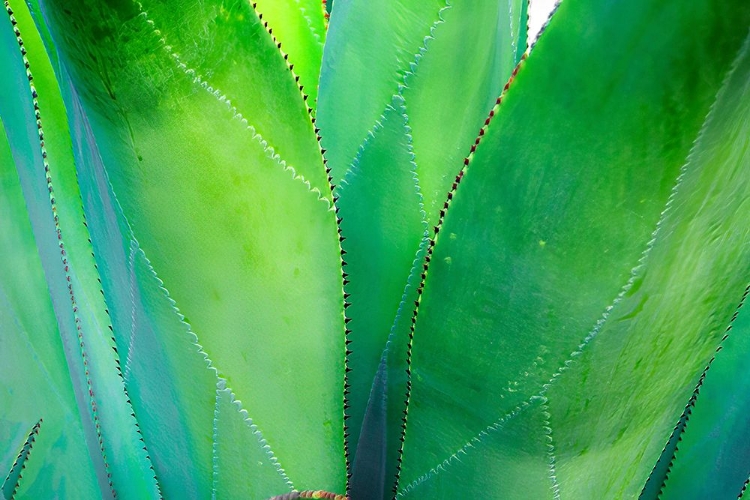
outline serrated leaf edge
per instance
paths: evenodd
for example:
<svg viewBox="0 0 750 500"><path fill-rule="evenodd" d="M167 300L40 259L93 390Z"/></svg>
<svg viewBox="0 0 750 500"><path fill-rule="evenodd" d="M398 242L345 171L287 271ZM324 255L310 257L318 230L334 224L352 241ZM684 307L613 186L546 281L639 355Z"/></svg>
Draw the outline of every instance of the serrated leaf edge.
<svg viewBox="0 0 750 500"><path fill-rule="evenodd" d="M193 84L209 93L225 106L232 116L232 118L245 127L250 134L252 139L258 143L268 158L276 162L285 171L289 172L293 180L300 182L305 186L306 190L316 195L317 199L324 203L327 209L331 210L331 201L326 194L322 193L318 187L313 187L310 182L282 157L276 151L268 142L232 103L225 93L210 84L206 78L184 63L180 57L167 42L166 37L156 26L155 22L149 17L141 2L133 0L133 4L139 9L138 17L142 18L149 27L162 49L181 71L191 80ZM312 118L311 109L306 102L307 96L303 94L308 115ZM299 78L295 75L297 83ZM261 19L263 14L258 14ZM287 64L291 72L291 66ZM301 92L302 88L297 85Z"/></svg>
<svg viewBox="0 0 750 500"><path fill-rule="evenodd" d="M18 468L25 469L26 462L31 454L34 442L39 433L40 428L43 422L43 418L40 418L27 435L27 437L11 467L3 483L0 487L0 492L3 492L6 488L11 480L15 472L18 472L18 476L15 480L11 493L7 500L12 500L14 499L21 482L22 476L22 471L19 471Z"/></svg>
<svg viewBox="0 0 750 500"><path fill-rule="evenodd" d="M66 280L79 344L79 350L84 368L84 377L89 395L89 404L104 468L111 493L116 499L117 494L112 481L110 467L107 457L102 430L98 416L96 399L93 388L93 382L88 369L88 356L85 346L83 330L73 287L66 250L58 215L55 197L55 191L52 181L44 140L44 132L36 88L23 40L9 1L5 0L4 6L12 26L25 68L28 82L28 87L32 100L38 133L38 144L42 157L48 191L50 198L51 212L60 250L61 262ZM132 406L123 378L106 301L103 296L104 311L108 319L107 326L110 330L111 334L108 340L115 353L114 361L117 375L122 383L122 388L126 401L127 408L131 410L131 414L135 431L143 447L146 462L152 473L152 478L158 497L162 498L159 483ZM88 232L85 215L82 210L82 222ZM88 247L95 261L93 249L89 240ZM82 208L82 200L79 193L78 200ZM94 264L97 274L99 268Z"/></svg>
<svg viewBox="0 0 750 500"><path fill-rule="evenodd" d="M215 396L216 400L214 413L213 432L213 458L212 456L213 472L212 498L216 498L217 492L219 471L218 460L218 441L219 399L222 392L226 393L230 399L230 403L238 412L244 423L251 431L258 441L260 447L266 455L276 471L292 492L294 490L294 486L269 444L247 411L243 406L241 401L236 398L236 394L227 384L227 380L219 376L216 386Z"/></svg>

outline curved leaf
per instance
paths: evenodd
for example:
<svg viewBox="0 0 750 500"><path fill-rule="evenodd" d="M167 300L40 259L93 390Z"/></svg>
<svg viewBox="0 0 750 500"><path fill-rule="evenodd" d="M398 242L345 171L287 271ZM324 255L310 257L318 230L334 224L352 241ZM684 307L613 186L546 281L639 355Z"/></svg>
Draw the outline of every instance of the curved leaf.
<svg viewBox="0 0 750 500"><path fill-rule="evenodd" d="M309 97L309 103L314 109L316 105L318 92L318 84L326 32L325 19L325 5L319 0L261 0L252 5L263 17L263 21L268 23L269 30L281 45L280 49L289 54L289 61L294 67L294 71L299 77L299 83Z"/></svg>
<svg viewBox="0 0 750 500"><path fill-rule="evenodd" d="M3 229L0 233L0 318L0 435L0 465L3 471L10 471L18 453L17 444L24 440L33 423L43 417L45 430L36 440L34 447L34 463L25 472L24 490L36 493L38 497L50 496L52 490L64 495L100 496L95 470L87 449L74 391L70 381L63 347L24 199L21 185L2 123L0 121L0 224ZM37 477L38 469L46 468L50 471L42 477ZM62 477L70 477L68 481L60 483ZM28 308L27 304L34 304L34 309Z"/></svg>
<svg viewBox="0 0 750 500"><path fill-rule="evenodd" d="M54 73L26 5L6 2L8 27L3 34L15 37L16 53L5 52L1 63L11 77L4 80L0 100L0 116L7 125L10 146L15 160L63 342L65 354L90 452L99 455L94 460L100 485L108 493L147 497L160 496L147 452L143 446L118 366L119 361L112 337L107 307L101 293L99 278L81 205L64 108Z"/></svg>
<svg viewBox="0 0 750 500"><path fill-rule="evenodd" d="M750 437L748 430L748 395L749 384L743 373L750 353L750 325L747 308L743 307L733 317L720 350L712 361L701 386L675 454L673 464L660 498L684 498L689 495L710 498L732 497L740 490L749 473ZM723 87L707 124L692 156L693 164L704 164L713 171L711 192L713 204L703 203L692 224L705 220L712 225L704 224L707 240L712 241L721 237L737 248L734 258L744 265L748 257L742 237L747 231L743 215L747 213L746 204L750 194L750 185L745 181L750 161L750 35L730 77ZM713 207L716 215L709 220L705 214ZM716 228L720 220L723 231Z"/></svg>
<svg viewBox="0 0 750 500"><path fill-rule="evenodd" d="M231 391L225 387L224 380L217 384L214 428L214 498L269 498L276 494L293 489L293 485L260 432L242 408L240 402L235 400Z"/></svg>
<svg viewBox="0 0 750 500"><path fill-rule="evenodd" d="M210 47L199 45L174 57L184 42L179 17L174 6L84 6L70 13L62 2L47 4L53 34L82 101L99 149L107 178L138 243L220 375L245 406L296 486L343 491L346 478L343 450L343 410L344 338L342 281L335 215L327 198L312 181L313 177L327 183L322 163L306 162L297 172L274 153L283 147L297 148L304 128L314 145L316 141L308 116L284 123L285 117L299 115L302 101L289 99L287 93L296 86L280 54L248 5L233 2L207 6L189 21L213 30L217 22L223 29L216 39L228 56L219 59ZM275 150L236 114L205 76L216 61L210 81L223 86L255 71L258 92L243 94L244 99L258 99L258 119L277 108L275 135L285 126L294 127ZM253 29L261 35L229 38L235 29ZM99 40L100 30L112 34L112 39ZM244 65L241 71L225 61Z"/></svg>
<svg viewBox="0 0 750 500"><path fill-rule="evenodd" d="M17 457L13 463L3 483L0 487L0 491L5 499L12 499L15 495L22 477L22 470L26 467L26 463L31 453L34 443L39 432L40 426L43 421L41 418L32 428L29 432L26 439L23 443Z"/></svg>
<svg viewBox="0 0 750 500"><path fill-rule="evenodd" d="M717 285L716 300L692 302L685 296L663 298L675 307L663 306L660 311L674 311L693 322L675 322L674 314L661 315L659 335L649 337L652 303L643 294L650 279L675 280L674 291L706 280L661 248L680 249L652 241L679 184L688 184L680 169L744 37L750 11L741 1L731 5L703 1L686 11L679 2L642 1L619 4L565 0L516 78L466 168L428 257L429 267L416 313L407 422L400 485L404 496L425 497L440 491L441 495L520 496L501 481L472 482L453 465L466 460L461 453L476 453L474 441L503 430L496 425L525 406L531 397L548 397L546 425L527 437L547 446L548 453L536 459L549 470L536 481L551 482L549 494L603 497L637 494L670 431L691 380L704 364L730 314L748 272L743 259L717 259L712 276L727 276ZM703 342L683 341L685 350L695 349L692 364L682 361L683 349L664 352L663 344L627 344L634 349L619 366L620 343L629 338L667 339L676 334ZM625 395L654 385L637 383L634 373L644 378L657 362L674 371L658 390L661 399ZM612 413L614 393L618 402L639 415L632 426L620 425L627 414ZM648 261L669 270L668 278L656 279ZM620 457L624 448L638 456L605 460L602 449ZM721 251L733 256L733 246L720 246ZM600 355L597 362L574 361ZM684 226L690 216L674 218ZM631 362L640 360L645 368L634 368ZM648 365L641 353L650 350ZM673 406L662 404L666 393Z"/></svg>
<svg viewBox="0 0 750 500"><path fill-rule="evenodd" d="M197 498L211 496L213 450L211 446L213 406L209 396L214 392L217 378L189 327L175 308L134 237L108 181L91 128L78 96L70 85L63 85L82 197L105 296L108 302L118 351L123 357L122 367L125 383L164 495ZM69 83L68 74L61 74L61 81Z"/></svg>
<svg viewBox="0 0 750 500"><path fill-rule="evenodd" d="M351 348L347 361L349 367L348 382L352 388L349 403L350 442L357 444L352 454L355 463L353 482L355 486L362 480L369 481L386 473L367 465L367 455L381 455L388 443L394 447L398 429L388 429L390 435L369 445L359 442L360 435L380 435L387 430L374 431L368 424L362 428L373 380L382 360L378 356L385 346L392 320L398 310L405 283L419 245L427 230L416 180L410 137L401 101L394 100L394 106L389 108L340 186L338 206L342 215L341 228L347 239L341 244L345 252L346 270L352 281L345 286L351 303L348 308ZM382 414L369 424L382 427L386 414ZM374 398L379 400L390 396L373 389ZM395 460L390 460L388 474L395 474ZM363 455L363 465L356 464L361 451ZM356 486L351 495L363 494ZM385 163L389 166L388 170L381 168Z"/></svg>
<svg viewBox="0 0 750 500"><path fill-rule="evenodd" d="M460 148L472 140L525 48L525 2L514 1L495 3L435 3L434 11L412 2L387 3L351 2L337 6L326 48L319 118L324 144L332 147L326 155L337 187L347 274L351 283L346 286L351 346L348 358L350 393L349 427L355 460L352 495L374 494L368 485L385 476L387 495L396 473L405 381L407 324L401 314L414 300L419 273L418 263L423 255L428 229L438 216L439 206L467 152ZM385 456L385 472L371 468L373 458ZM360 452L368 465L356 465ZM368 436L367 443L358 442L359 435Z"/></svg>

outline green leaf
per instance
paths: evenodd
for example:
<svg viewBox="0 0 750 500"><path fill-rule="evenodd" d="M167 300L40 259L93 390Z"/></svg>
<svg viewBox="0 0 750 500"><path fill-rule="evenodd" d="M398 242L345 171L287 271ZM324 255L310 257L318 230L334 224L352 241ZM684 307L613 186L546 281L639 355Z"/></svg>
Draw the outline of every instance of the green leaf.
<svg viewBox="0 0 750 500"><path fill-rule="evenodd" d="M743 376L749 347L747 310L743 307L727 332L729 336L722 344L700 385L678 444L670 456L670 470L662 479L663 484L659 499L685 498L686 494L699 496L703 498L732 498L742 487L750 471L748 464L747 402L745 397L748 384Z"/></svg>
<svg viewBox="0 0 750 500"><path fill-rule="evenodd" d="M69 84L69 77L65 73L61 79L68 84L63 86L68 111L80 188L104 292L110 311L117 348L122 357L124 381L144 438L149 449L162 494L166 496L187 496L198 498L210 497L212 490L212 427L214 415L214 405L208 396L214 392L218 379L197 342L196 338L175 307L133 235L108 181L90 125L78 96Z"/></svg>
<svg viewBox="0 0 750 500"><path fill-rule="evenodd" d="M748 489L748 485L750 485L750 476L745 482L742 487L739 494L738 493L737 498L741 500L743 498L745 498L745 495Z"/></svg>
<svg viewBox="0 0 750 500"><path fill-rule="evenodd" d="M26 439L23 443L20 450L9 471L3 483L0 488L4 498L9 499L14 498L17 489L22 476L22 472L30 455L34 443L42 422L41 418L32 428L29 432Z"/></svg>
<svg viewBox="0 0 750 500"><path fill-rule="evenodd" d="M10 471L18 455L18 443L23 443L34 422L44 418L44 432L36 437L33 459L25 462L23 489L41 498L48 497L56 490L60 495L100 497L94 465L89 455L62 344L24 199L21 186L4 129L0 121L0 225L3 229L0 233L0 311L0 444L0 470ZM45 475L39 476L40 470L46 470Z"/></svg>
<svg viewBox="0 0 750 500"><path fill-rule="evenodd" d="M608 497L638 493L627 477L644 478L694 387L697 378L725 333L750 278L750 236L742 209L750 196L750 184L747 180L748 155L747 116L750 102L744 88L747 80L749 44L747 40L730 76L724 85L682 171L681 178L656 234L652 248L635 276L634 285L612 312L612 316L598 334L599 338L549 393L553 415L552 423L561 437L557 444L570 455L559 463L561 490L580 495L595 491L587 479L617 472L601 484ZM737 494L746 472L739 475L731 494ZM574 388L580 388L582 397L570 397ZM687 421L686 431L692 424L692 415ZM583 453L587 448L597 453Z"/></svg>
<svg viewBox="0 0 750 500"><path fill-rule="evenodd" d="M435 222L441 203L468 149L463 149L476 135L518 59L525 49L524 1L495 4L436 4L435 13L409 2L382 5L369 2L352 2L338 6L331 25L324 63L319 121L325 145L331 144L328 160L337 187L347 274L352 282L348 285L351 351L348 361L351 390L348 426L352 443L359 444L351 450L355 463L360 452L368 465L387 448L386 472L374 471L370 465L355 466L352 494L375 494L368 485L384 476L387 491L396 474L403 394L405 390L407 324L401 314L414 299L429 225ZM353 159L343 157L350 146L355 149ZM361 434L368 437L367 443L357 443ZM377 373L380 383L372 385ZM466 47L458 54L456 46Z"/></svg>
<svg viewBox="0 0 750 500"><path fill-rule="evenodd" d="M646 500L657 499L663 487L664 483L672 465L672 461L682 433L687 422L688 414L694 404L694 398L698 395L694 392L685 409L680 417L667 442L652 470L639 496L639 499ZM698 382L702 384L702 377Z"/></svg>
<svg viewBox="0 0 750 500"><path fill-rule="evenodd" d="M454 457L439 464L419 480L400 490L398 498L431 498L422 496L428 491L438 497L443 497L447 491L460 497L498 498L498 491L502 491L502 499L548 498L552 496L553 480L548 476L549 468L544 458L547 452L546 445L543 440L530 438L543 430L548 416L545 398L532 397L522 405L500 419L457 452ZM517 418L524 413L530 418Z"/></svg>
<svg viewBox="0 0 750 500"><path fill-rule="evenodd" d="M546 470L534 479L551 485L548 496L617 497L637 494L657 458L702 367L718 341L747 280L746 241L738 234L736 244L718 245L733 233L734 210L717 207L723 221L714 240L709 239L711 224L690 226L691 210L702 205L705 195L698 190L700 172L680 169L746 33L750 11L741 1L733 4L698 3L686 11L680 2L643 1L615 5L589 1L565 1L510 87L463 176L428 258L429 268L417 310L410 370L411 387L400 481L402 496L519 496L523 492L505 489L513 480L472 482L456 465L473 453L490 460L476 445L497 433L504 435L506 418L538 419L529 398L545 397L544 424L524 437L546 446L547 454L535 458ZM519 453L529 444L517 442ZM729 198L739 206L743 198Z"/></svg>
<svg viewBox="0 0 750 500"><path fill-rule="evenodd" d="M77 50L62 50L68 58L75 61L71 68L76 87L86 100L86 89L99 94L105 91L119 102L128 102L145 112L154 102L175 106L179 95L167 90L171 81L181 81L183 89L190 88L215 101L211 114L224 112L247 127L250 137L263 145L267 153L293 169L329 199L329 187L309 110L281 52L250 3L244 0L212 0L200 2L193 0L144 0L105 7L91 0L86 4L94 12L71 18L70 22L84 23L75 27L81 30L76 42L70 42ZM102 40L100 35L120 27L108 23L109 10L117 13L126 32L112 31L113 35ZM90 66L103 63L101 53L109 53L111 65L99 77L100 68ZM79 65L97 74L97 80L83 81L84 73L77 76ZM48 4L51 13L62 8L56 1ZM79 45L83 39L97 41L94 45ZM145 79L139 69L154 71Z"/></svg>
<svg viewBox="0 0 750 500"><path fill-rule="evenodd" d="M322 136L321 143L327 151L326 158L334 184L339 184L352 163L361 145L392 100L407 73L433 29L440 21L439 13L446 8L444 0L384 2L369 2L362 0L351 0L337 4L331 19L322 62L317 120Z"/></svg>
<svg viewBox="0 0 750 500"><path fill-rule="evenodd" d="M358 443L373 381L382 360L379 356L385 347L392 321L401 301L406 277L413 266L414 253L427 231L416 181L410 137L402 102L394 98L393 106L387 109L382 122L378 124L340 186L338 206L342 215L341 229L346 238L342 245L345 252L346 271L352 280L346 287L351 305L347 309L352 350L348 357L348 366L352 368L347 380L353 390L348 400L350 406L348 423L351 443ZM374 449L360 443L351 453L355 462L360 452L366 454L380 454L387 443L380 440L373 443ZM381 475L368 466L359 466L355 463L353 483ZM385 415L381 414L372 424L382 426ZM388 473L395 475L395 460L391 461ZM374 430L365 425L363 432L366 436ZM393 445L397 433L391 433L388 440ZM374 391L376 400L387 396ZM385 164L389 165L388 170L381 167Z"/></svg>
<svg viewBox="0 0 750 500"><path fill-rule="evenodd" d="M328 184L319 153L316 162L308 161L296 171L275 153L287 154L309 139L316 149L315 136L301 99L288 96L296 86L271 38L245 3L214 4L181 22L175 6L114 7L90 6L68 13L61 3L49 3L52 31L83 103L109 181L136 240L217 371L245 407L296 487L344 491L346 479L343 436L344 323L342 281L335 215L327 191L321 194L318 183ZM228 92L238 77L253 74L254 93L242 93L243 99L258 99L257 105L244 111L249 122L268 120L277 140L273 149L255 132L267 133L246 125L202 74L211 74L210 83ZM222 32L212 35L227 56L219 58L205 47L188 50L186 37L196 36L189 29L182 35L183 21ZM112 38L100 41L101 30L112 34ZM244 66L241 72L230 71L235 64ZM255 30L256 37L242 30Z"/></svg>
<svg viewBox="0 0 750 500"><path fill-rule="evenodd" d="M748 404L747 394L750 387L744 373L750 351L750 320L745 306L733 316L726 333L728 337L722 343L697 391L697 398L690 412L660 498L668 499L695 496L706 498L728 498L737 494L750 473L749 461ZM743 209L750 195L750 184L745 180L750 159L750 82L750 37L748 37L734 68L720 93L687 168L704 166L707 172L701 186L706 193L690 225L701 225L706 239L712 242L720 238L737 249L732 253L713 253L712 258L737 259L736 268L748 263L748 232ZM720 285L715 283L702 293L712 299Z"/></svg>
<svg viewBox="0 0 750 500"><path fill-rule="evenodd" d="M418 178L428 222L432 227L436 223L445 198L478 132L488 118L488 114L526 49L526 26L523 20L526 0L514 0L502 2L462 2L449 6L441 14L442 22L436 25L418 59L405 79L399 94L403 96L413 139L413 145Z"/></svg>
<svg viewBox="0 0 750 500"><path fill-rule="evenodd" d="M283 492L293 490L294 486L291 482L259 430L242 408L241 402L235 400L233 393L225 387L225 381L221 380L217 383L214 428L214 494L217 499L226 498L267 498Z"/></svg>
<svg viewBox="0 0 750 500"><path fill-rule="evenodd" d="M259 13L274 37L281 45L280 49L290 56L288 60L294 67L294 71L299 77L299 83L309 98L309 105L315 108L318 94L318 83L326 33L325 16L325 4L319 0L261 0L253 4L254 9Z"/></svg>
<svg viewBox="0 0 750 500"><path fill-rule="evenodd" d="M115 494L116 489L126 496L151 497L159 494L147 452L143 446L119 370L107 307L101 293L98 274L82 209L63 102L49 59L26 6L22 2L7 4L2 36L14 50L4 51L0 63L10 75L3 83L0 100L0 117L8 128L9 143L18 172L63 342L65 355L90 451L97 450L95 461L99 482L105 496Z"/></svg>

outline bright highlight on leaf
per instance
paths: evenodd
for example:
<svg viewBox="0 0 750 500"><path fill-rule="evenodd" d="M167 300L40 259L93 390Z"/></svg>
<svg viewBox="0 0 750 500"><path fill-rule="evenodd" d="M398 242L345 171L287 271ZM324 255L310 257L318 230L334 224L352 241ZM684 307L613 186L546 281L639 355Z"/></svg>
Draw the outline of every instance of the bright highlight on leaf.
<svg viewBox="0 0 750 500"><path fill-rule="evenodd" d="M211 498L375 500L401 498L738 498L748 487L748 314L744 305L750 283L750 156L750 5L743 1L567 0L540 13L541 0L502 0L498 2L320 0L82 0L5 0L0 18L0 429L0 488L3 498Z"/></svg>

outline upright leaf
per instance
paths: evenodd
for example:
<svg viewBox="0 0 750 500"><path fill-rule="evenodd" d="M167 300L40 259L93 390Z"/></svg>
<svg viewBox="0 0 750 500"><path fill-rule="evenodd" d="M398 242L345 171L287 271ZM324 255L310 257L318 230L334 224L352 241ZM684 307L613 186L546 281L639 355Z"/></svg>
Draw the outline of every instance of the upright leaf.
<svg viewBox="0 0 750 500"><path fill-rule="evenodd" d="M35 439L33 460L28 460L22 489L41 497L48 497L55 490L61 495L100 496L94 466L89 455L56 321L19 180L4 129L0 129L0 225L3 229L0 234L0 320L0 457L2 475L10 471L19 451L18 444L24 442L30 429L40 418L44 418L44 432ZM39 476L38 471L47 469L46 475Z"/></svg>
<svg viewBox="0 0 750 500"><path fill-rule="evenodd" d="M361 451L366 456L383 454L387 443L397 436L384 427L385 412L370 417L369 424L360 430L364 422L370 392L378 402L389 396L373 388L373 380L382 360L378 354L383 352L393 318L398 311L408 273L412 267L416 252L427 231L418 188L410 140L402 103L395 99L393 107L389 107L353 166L341 184L338 206L342 215L341 228L347 239L343 243L347 272L351 281L346 287L351 306L347 308L352 349L348 357L348 366L352 368L347 379L352 388L349 413L350 441L357 447L352 449L355 462ZM353 482L355 487L362 478L371 481L384 473L369 465L369 459L363 457L365 464L359 466L355 463ZM367 445L358 443L361 434L373 440L375 436L383 436ZM387 376L384 372L381 388L388 387ZM363 494L356 488L351 495ZM384 164L390 168L381 169Z"/></svg>
<svg viewBox="0 0 750 500"><path fill-rule="evenodd" d="M459 2L444 10L441 15L443 22L435 26L431 40L426 42L399 93L404 97L408 123L411 128L417 173L429 224L434 227L445 198L471 144L488 118L488 114L526 49L526 26L524 20L526 1L520 0L495 2Z"/></svg>
<svg viewBox="0 0 750 500"><path fill-rule="evenodd" d="M67 73L62 71L59 78L63 84L77 169L85 211L102 282L102 288L108 303L118 350L122 357L124 380L144 437L149 449L162 493L168 497L204 498L211 495L213 450L211 445L214 408L211 398L218 380L189 327L175 308L134 236L108 181L90 125L77 94L70 85Z"/></svg>
<svg viewBox="0 0 750 500"><path fill-rule="evenodd" d="M27 8L22 2L5 3L6 13L1 36L14 42L15 50L4 51L0 64L10 76L3 80L0 95L0 116L7 126L9 142L18 173L63 343L66 362L75 392L78 408L103 495L158 497L159 492L147 451L143 446L118 366L119 360L111 334L111 325L106 304L102 296L99 279L81 203L63 103L50 61Z"/></svg>
<svg viewBox="0 0 750 500"><path fill-rule="evenodd" d="M688 179L680 169L746 33L750 11L743 2L717 5L706 0L686 10L681 2L638 1L618 4L565 0L515 79L462 175L429 253L424 288L416 308L400 494L414 498L435 495L524 497L524 489L512 490L512 472L504 480L463 475L457 464L470 461L477 466L490 458L477 445L504 431L506 419L538 420L530 398L545 397L541 426L527 425L527 438L545 446L546 454L536 457L538 474L525 482L549 484L549 496L618 496L638 493L713 347L732 313L748 275L744 236L706 253L724 252L709 267L696 257L688 263L670 253L682 249L680 235L664 231L676 243L653 243L654 236ZM643 290L658 274L660 286L686 295L666 296L657 331ZM687 294L688 285L705 285L706 278L691 272L694 264L718 283L705 302ZM613 412L616 401L638 416L631 427L623 424L628 413ZM618 366L625 339L642 339ZM683 229L690 218L687 208L668 223ZM681 336L680 349L663 350L673 335ZM700 206L701 195L685 188L690 205ZM657 385L651 377L669 370L673 373ZM697 228L694 242L702 245L706 233ZM596 363L577 361L602 352ZM519 455L527 444L517 443Z"/></svg>
<svg viewBox="0 0 750 500"><path fill-rule="evenodd" d="M702 372L730 324L750 280L750 232L747 227L745 206L750 198L747 122L750 109L747 81L750 43L748 38L688 158L648 250L633 277L632 286L611 311L607 321L574 364L548 392L558 453L558 477L563 494L575 495L631 496L637 494ZM739 467L734 482L726 481L729 495L736 495L749 470ZM686 431L693 425L689 415ZM701 460L709 460L708 451Z"/></svg>
<svg viewBox="0 0 750 500"><path fill-rule="evenodd" d="M309 103L314 109L317 102L318 84L326 32L325 17L325 4L320 0L262 0L252 5L263 17L263 21L268 23L268 27L280 45L279 49L289 56L289 61L294 67L294 71L299 77L299 82L305 94L309 96Z"/></svg>
<svg viewBox="0 0 750 500"><path fill-rule="evenodd" d="M310 119L282 56L248 4L231 2L195 5L195 9L178 8L177 2L166 5L127 4L106 7L90 2L71 13L62 1L47 3L52 32L90 122L107 178L138 243L217 371L243 405L295 486L343 492L346 478L343 448L343 292L335 215L328 200L326 177L316 144ZM205 28L214 37L212 42L192 37ZM215 392L203 395L214 402ZM101 40L102 31L112 35Z"/></svg>
<svg viewBox="0 0 750 500"><path fill-rule="evenodd" d="M221 381L217 384L214 431L214 497L218 499L246 498L269 498L277 494L293 489L293 485L260 432L242 408L241 402L235 401L232 392L225 387L225 382Z"/></svg>
<svg viewBox="0 0 750 500"><path fill-rule="evenodd" d="M750 353L750 323L747 306L739 310L726 332L729 336L716 354L698 391L695 407L691 409L661 498L684 498L689 495L710 498L729 498L737 494L750 473L750 439L748 410L750 403L747 396L750 385L744 375ZM738 260L736 266L748 266L746 210L745 205L750 197L750 185L747 181L750 159L750 35L730 76L724 85L692 157L691 165L704 166L707 173L701 184L709 192L691 220L692 227L702 224L707 245L715 247L720 244L737 248L725 258ZM713 297L720 285L714 284L704 293L706 297ZM711 252L712 258L723 257L725 253Z"/></svg>
<svg viewBox="0 0 750 500"><path fill-rule="evenodd" d="M405 73L409 70L434 25L440 22L439 12L445 8L444 0L432 0L425 2L405 1L383 2L369 2L362 0L338 2L330 23L322 62L317 122L322 131L322 146L327 149L326 157L334 184L339 184L352 163L360 146L396 93Z"/></svg>
<svg viewBox="0 0 750 500"><path fill-rule="evenodd" d="M367 464L354 468L353 495L361 495L358 484L371 483L383 475L389 485L395 477L399 444L399 426L405 382L408 305L413 303L426 237L465 153L460 147L472 141L525 48L525 2L515 1L495 3L435 3L432 7L405 1L380 4L356 1L338 5L330 28L321 79L322 90L318 121L337 192L348 280L351 353L348 360L351 387L349 428L355 462L359 453L365 453ZM387 447L386 472L372 471L370 458L384 455ZM367 443L357 443L360 435L369 436ZM370 487L361 488L376 497Z"/></svg>
<svg viewBox="0 0 750 500"><path fill-rule="evenodd" d="M0 487L0 491L5 499L12 499L15 495L22 477L22 472L31 453L32 448L38 434L41 424L44 420L40 419L31 429L22 445L20 450L16 458L13 462L5 479Z"/></svg>

